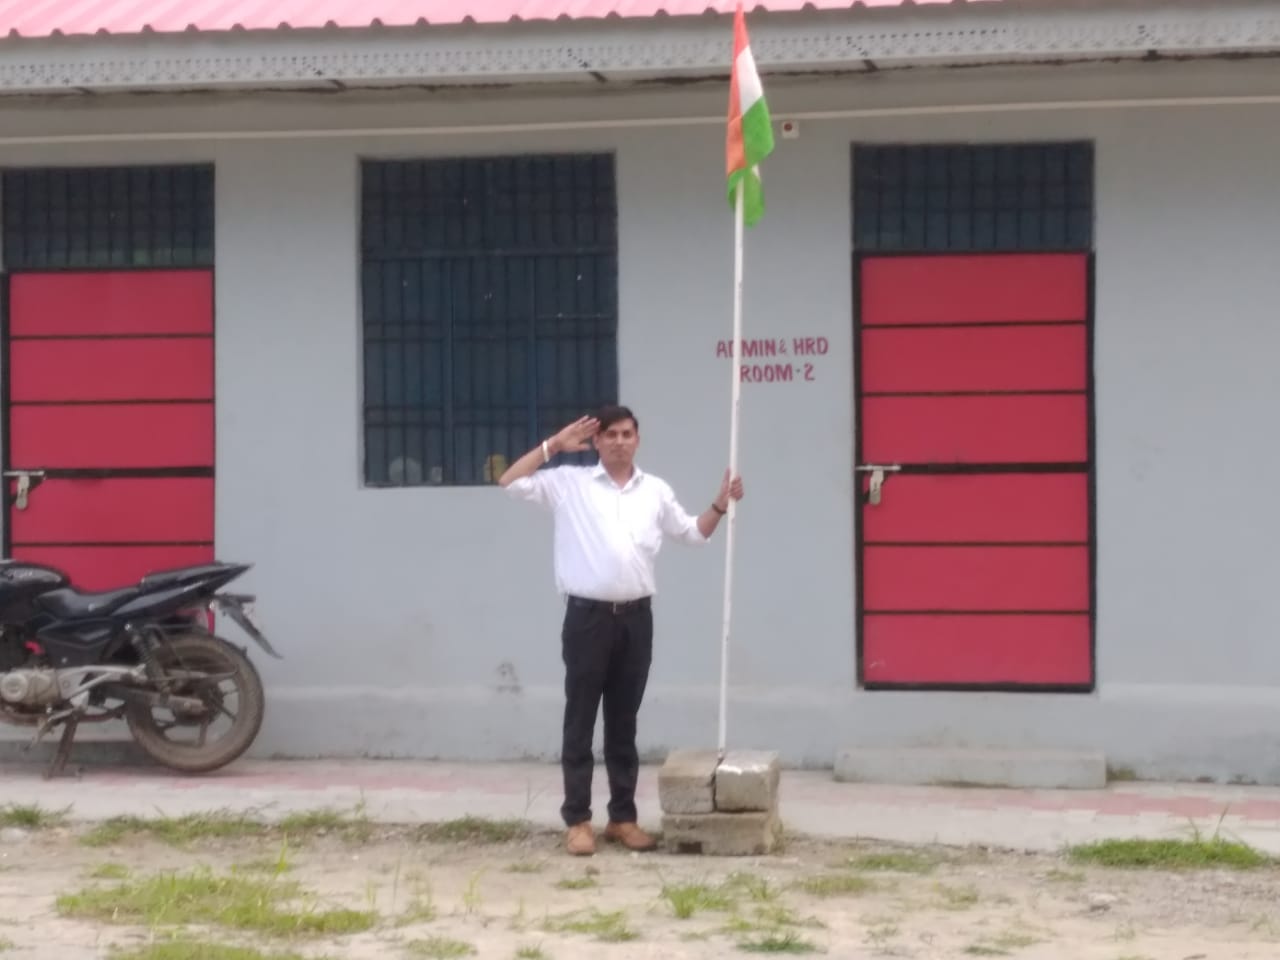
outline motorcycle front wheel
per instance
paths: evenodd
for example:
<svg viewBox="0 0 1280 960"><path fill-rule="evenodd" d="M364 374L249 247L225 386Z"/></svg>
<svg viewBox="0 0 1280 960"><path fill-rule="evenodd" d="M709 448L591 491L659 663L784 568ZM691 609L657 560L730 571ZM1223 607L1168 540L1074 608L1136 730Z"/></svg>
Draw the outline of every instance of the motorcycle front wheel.
<svg viewBox="0 0 1280 960"><path fill-rule="evenodd" d="M205 773L229 764L248 749L260 730L265 710L265 697L259 674L250 660L237 648L213 634L189 633L170 638L155 651L156 664L171 679L169 692L176 696L199 699L205 704L201 710L173 708L131 703L126 707L125 718L136 744L158 763L184 773Z"/></svg>

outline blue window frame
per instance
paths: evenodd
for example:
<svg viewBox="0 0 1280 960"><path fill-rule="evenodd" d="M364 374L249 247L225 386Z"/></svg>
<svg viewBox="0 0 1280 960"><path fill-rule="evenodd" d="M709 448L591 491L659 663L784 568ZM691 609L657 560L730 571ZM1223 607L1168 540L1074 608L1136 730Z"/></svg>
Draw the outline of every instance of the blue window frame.
<svg viewBox="0 0 1280 960"><path fill-rule="evenodd" d="M601 404L617 400L617 223L614 163L611 155L589 154L367 161L362 165L361 284L364 374L364 478L372 486L473 485L493 482L504 466L556 428Z"/></svg>
<svg viewBox="0 0 1280 960"><path fill-rule="evenodd" d="M1087 142L1005 144L853 145L854 246L864 252L1033 252L1090 250L1093 238L1093 147Z"/></svg>

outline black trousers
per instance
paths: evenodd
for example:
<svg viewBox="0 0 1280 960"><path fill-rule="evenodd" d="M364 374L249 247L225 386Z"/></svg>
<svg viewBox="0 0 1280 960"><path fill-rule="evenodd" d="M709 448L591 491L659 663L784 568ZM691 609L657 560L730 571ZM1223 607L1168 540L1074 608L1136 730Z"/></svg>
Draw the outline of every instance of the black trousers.
<svg viewBox="0 0 1280 960"><path fill-rule="evenodd" d="M568 827L592 818L593 737L598 711L603 701L604 725L604 757L610 788L609 819L620 822L634 822L637 818L635 798L639 764L636 742L636 718L645 692L652 656L653 615L648 600L615 608L612 604L569 598L562 631L562 654L565 667L565 704L561 758L565 798L560 812Z"/></svg>

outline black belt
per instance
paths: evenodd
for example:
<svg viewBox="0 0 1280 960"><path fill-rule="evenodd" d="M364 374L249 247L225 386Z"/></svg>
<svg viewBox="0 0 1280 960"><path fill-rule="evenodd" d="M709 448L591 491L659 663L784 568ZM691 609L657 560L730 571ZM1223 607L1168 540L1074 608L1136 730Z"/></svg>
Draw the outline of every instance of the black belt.
<svg viewBox="0 0 1280 960"><path fill-rule="evenodd" d="M651 601L650 596L628 601L616 601L598 600L569 595L567 599L569 605L592 610L606 610L615 614L634 610L649 609Z"/></svg>

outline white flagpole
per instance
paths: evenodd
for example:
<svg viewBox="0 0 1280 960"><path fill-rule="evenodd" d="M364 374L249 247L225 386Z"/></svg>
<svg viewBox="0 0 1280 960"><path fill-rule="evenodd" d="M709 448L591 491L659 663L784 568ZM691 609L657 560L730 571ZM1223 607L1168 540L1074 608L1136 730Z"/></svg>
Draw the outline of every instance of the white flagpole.
<svg viewBox="0 0 1280 960"><path fill-rule="evenodd" d="M733 336L731 358L732 377L729 469L731 481L737 474L740 392L743 262L744 206L744 175L736 183L735 200L733 319ZM727 708L728 668L736 507L736 501L731 496L728 503L721 653L718 756L723 761L727 746Z"/></svg>

